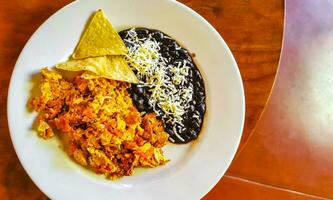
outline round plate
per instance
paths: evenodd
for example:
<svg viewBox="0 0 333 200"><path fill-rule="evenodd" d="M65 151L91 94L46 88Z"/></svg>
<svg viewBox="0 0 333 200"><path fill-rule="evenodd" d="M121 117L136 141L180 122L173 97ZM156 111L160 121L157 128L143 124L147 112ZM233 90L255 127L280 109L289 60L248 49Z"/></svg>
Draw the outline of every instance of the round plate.
<svg viewBox="0 0 333 200"><path fill-rule="evenodd" d="M82 0L70 4L60 10L48 19L33 35L24 48L19 57L12 75L8 96L8 119L11 136L16 152L24 168L32 179L41 190L52 199L118 199L198 199L204 196L220 179L232 161L240 141L244 122L245 102L241 77L236 63L227 45L215 29L197 13L182 4L175 1L135 0L100 0L96 1ZM89 17L98 9L103 9L114 26L118 30L136 26L158 29L173 37L191 52L196 54L195 60L204 78L207 98L207 111L202 132L197 141L184 145L176 145L169 143L164 149L166 155L171 161L163 166L152 169L137 169L133 176L114 181L108 180L101 176L95 174L73 162L59 146L59 141L55 138L46 141L38 137L36 133L31 128L37 113L28 113L26 106L34 84L34 75L38 73L40 69L46 66L52 66L67 59L74 49Z"/></svg>

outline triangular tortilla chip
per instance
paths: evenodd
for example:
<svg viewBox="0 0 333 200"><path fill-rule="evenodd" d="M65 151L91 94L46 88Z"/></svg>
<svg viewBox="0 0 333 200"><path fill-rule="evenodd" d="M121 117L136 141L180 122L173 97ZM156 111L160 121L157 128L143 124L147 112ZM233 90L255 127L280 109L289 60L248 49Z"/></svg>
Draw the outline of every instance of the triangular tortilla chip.
<svg viewBox="0 0 333 200"><path fill-rule="evenodd" d="M56 68L71 71L80 71L84 70L92 73L85 73L89 75L85 75L87 79L95 78L100 77L127 82L132 83L138 83L138 79L130 67L122 56L102 56L100 57L87 58L78 60L70 60L66 62L59 64L55 66Z"/></svg>
<svg viewBox="0 0 333 200"><path fill-rule="evenodd" d="M72 56L73 59L80 59L89 57L93 57L111 55L125 55L127 52L127 48L115 29L114 29L102 10L98 10L94 15L85 30Z"/></svg>

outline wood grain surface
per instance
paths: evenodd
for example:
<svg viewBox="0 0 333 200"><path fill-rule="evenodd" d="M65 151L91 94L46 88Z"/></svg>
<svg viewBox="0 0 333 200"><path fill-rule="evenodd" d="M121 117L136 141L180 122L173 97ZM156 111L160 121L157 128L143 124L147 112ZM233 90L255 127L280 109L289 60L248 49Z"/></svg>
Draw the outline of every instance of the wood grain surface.
<svg viewBox="0 0 333 200"><path fill-rule="evenodd" d="M283 0L271 0L263 2L262 0L235 0L231 1L227 0L182 0L182 2L196 11L209 21L218 31L226 41L234 55L239 66L244 83L246 99L246 120L244 132L240 148L246 142L264 107L270 92L276 72L279 59L283 29ZM1 65L0 70L0 109L0 199L48 199L34 184L25 172L19 162L12 146L9 134L6 115L6 109L7 93L10 77L17 58L20 52L29 38L38 27L50 16L59 9L71 1L65 0L49 1L35 0L25 1L14 0L10 1L2 1L0 8L0 61ZM230 185L230 181L222 181L204 198L206 199L220 199L224 190L234 190ZM240 187L246 190L256 190L257 187Z"/></svg>
<svg viewBox="0 0 333 200"><path fill-rule="evenodd" d="M279 70L270 99L251 137L242 152L233 161L228 174L280 188L296 191L304 196L319 199L333 199L333 134L332 130L333 108L332 104L333 94L332 85L333 81L332 77L333 73L332 61L333 55L333 0L286 0L285 31L283 42L283 49L279 66Z"/></svg>

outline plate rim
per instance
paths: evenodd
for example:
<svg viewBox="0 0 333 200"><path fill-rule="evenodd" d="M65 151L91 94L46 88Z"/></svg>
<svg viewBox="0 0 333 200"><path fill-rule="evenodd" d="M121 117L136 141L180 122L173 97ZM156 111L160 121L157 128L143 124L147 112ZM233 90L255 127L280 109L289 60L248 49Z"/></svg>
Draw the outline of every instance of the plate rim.
<svg viewBox="0 0 333 200"><path fill-rule="evenodd" d="M232 156L226 160L227 166L228 166L225 170L220 173L210 185L206 187L207 189L202 191L200 198L207 194L219 181L223 176L227 170L235 156L239 146L242 136L244 128L245 122L245 95L244 86L239 68L237 63L229 47L225 41L215 28L203 17L195 11L189 7L180 2L172 0L164 0L176 4L176 6L180 7L191 14L192 16L197 18L209 28L219 40L225 48L227 54L228 54L236 68L233 68L236 74L239 85L240 83L241 107L241 124L242 124L239 128L237 136L237 141L234 146L236 147L232 149ZM67 8L86 0L78 0L70 3L62 7L56 11L45 20L33 33L27 41L21 51L15 63L10 79L7 96L7 122L9 130L12 143L16 154L19 160L21 165L29 177L40 190L47 196L51 198L56 198L48 192L46 192L44 188L30 173L30 171L26 165L21 161L23 160L22 155L18 152L18 148L15 142L13 134L13 127L12 119L14 119L12 110L11 99L12 99L14 80L13 82L18 67L16 67L20 62L22 55L26 50L31 42L34 38L38 37L38 34L45 25L49 23L50 20L56 16L61 12Z"/></svg>

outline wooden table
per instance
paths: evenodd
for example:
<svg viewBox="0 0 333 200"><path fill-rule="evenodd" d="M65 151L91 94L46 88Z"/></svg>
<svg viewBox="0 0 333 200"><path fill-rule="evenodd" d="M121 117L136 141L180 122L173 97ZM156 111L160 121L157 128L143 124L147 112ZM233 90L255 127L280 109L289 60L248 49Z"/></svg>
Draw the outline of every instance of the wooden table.
<svg viewBox="0 0 333 200"><path fill-rule="evenodd" d="M246 99L246 123L240 148L244 147L267 101L276 73L280 53L283 29L283 16L284 6L282 0L269 0L264 3L260 0L235 0L231 1L225 0L181 0L187 5L207 19L218 31L224 38L234 54L240 69L244 83ZM38 189L24 171L17 158L10 140L6 116L6 100L9 81L16 60L24 45L39 25L57 10L70 2L69 0L47 1L37 0L25 1L13 0L11 1L4 1L0 7L0 61L1 65L0 70L1 89L0 99L0 199L48 199L45 195ZM239 197L240 192L256 193L269 191L259 184L248 185L238 180L237 174L228 173L219 183L204 199L219 199L223 197L234 198ZM278 197L284 197L282 193L273 193Z"/></svg>

